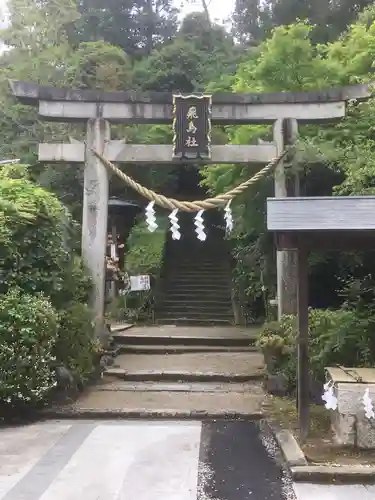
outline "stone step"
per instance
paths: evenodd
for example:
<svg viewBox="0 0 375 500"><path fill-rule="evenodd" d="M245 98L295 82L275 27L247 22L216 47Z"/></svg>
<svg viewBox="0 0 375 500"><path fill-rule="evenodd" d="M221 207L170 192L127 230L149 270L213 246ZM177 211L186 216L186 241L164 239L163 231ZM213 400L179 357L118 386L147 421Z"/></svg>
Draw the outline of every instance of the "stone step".
<svg viewBox="0 0 375 500"><path fill-rule="evenodd" d="M195 307L200 308L210 308L215 307L219 309L227 307L231 310L231 299L217 299L207 298L197 299L195 295L188 297L183 297L167 296L162 303L164 307L169 307L174 308L184 306L182 307L193 308Z"/></svg>
<svg viewBox="0 0 375 500"><path fill-rule="evenodd" d="M142 355L122 354L117 357L114 364L105 371L104 378L115 377L130 381L171 381L202 382L206 381L217 382L243 382L264 379L264 360L262 354L254 352L226 353L208 353L168 354Z"/></svg>
<svg viewBox="0 0 375 500"><path fill-rule="evenodd" d="M204 346L164 344L166 345L146 345L138 344L140 345L119 346L116 354L146 354L150 355L159 354L176 354L195 353L230 352L257 352L259 349L254 346L224 346L208 345Z"/></svg>
<svg viewBox="0 0 375 500"><path fill-rule="evenodd" d="M226 326L230 327L233 326L233 319L224 319L200 318L178 318L178 319L171 317L163 317L159 316L161 317L156 318L156 325L173 326L198 326L205 327L222 326Z"/></svg>
<svg viewBox="0 0 375 500"><path fill-rule="evenodd" d="M185 346L229 346L233 347L254 345L259 335L259 327L242 328L233 326L215 327L174 326L162 325L164 326L134 327L121 332L113 333L114 340L118 345L135 346L133 345L156 346L164 345Z"/></svg>
<svg viewBox="0 0 375 500"><path fill-rule="evenodd" d="M202 317L202 315L210 314L213 318L226 316L233 316L231 303L219 304L215 303L207 304L193 304L187 301L181 301L177 302L164 302L159 309L159 314L162 314L167 317L172 315L176 317Z"/></svg>
<svg viewBox="0 0 375 500"><path fill-rule="evenodd" d="M230 293L230 280L212 280L214 281L206 280L188 280L174 279L166 282L165 281L164 288L165 291L199 291L207 293L208 292L215 292L219 290L224 291L227 293Z"/></svg>
<svg viewBox="0 0 375 500"><path fill-rule="evenodd" d="M172 291L197 291L197 292L201 291L205 293L212 291L213 293L217 291L224 291L228 293L230 291L230 287L228 281L224 284L219 282L202 283L190 282L172 281L167 283L165 289Z"/></svg>
<svg viewBox="0 0 375 500"><path fill-rule="evenodd" d="M176 275L168 277L168 282L172 283L179 282L194 282L212 283L210 282L217 283L226 282L230 280L230 275L227 273L223 274L219 274L207 273L207 274L196 272L198 273L188 272L186 274L180 273Z"/></svg>
<svg viewBox="0 0 375 500"><path fill-rule="evenodd" d="M215 277L212 275L202 275L198 273L195 275L176 275L166 278L166 285L173 285L177 283L182 284L192 284L197 287L201 284L206 286L212 284L225 286L229 287L230 281L230 275L220 276Z"/></svg>
<svg viewBox="0 0 375 500"><path fill-rule="evenodd" d="M161 297L165 299L179 297L183 301L184 299L195 298L199 301L202 300L208 300L213 301L224 300L228 298L231 299L231 295L230 290L223 286L221 290L212 290L212 288L208 287L206 289L198 288L200 289L178 287L178 288L173 287L169 287L163 290L163 294Z"/></svg>
<svg viewBox="0 0 375 500"><path fill-rule="evenodd" d="M217 272L222 273L230 273L230 267L222 264L218 262L211 262L203 263L200 261L198 262L190 261L190 263L178 263L180 262L172 263L168 263L168 269L172 271L186 272L193 271L200 271L208 273L213 273Z"/></svg>
<svg viewBox="0 0 375 500"><path fill-rule="evenodd" d="M230 275L230 270L226 268L221 268L213 265L209 267L198 265L190 264L192 265L184 267L182 266L168 266L168 270L172 276L173 274L184 275L194 275L215 276L226 276Z"/></svg>
<svg viewBox="0 0 375 500"><path fill-rule="evenodd" d="M212 301L220 300L221 301L226 300L231 301L231 294L229 290L225 289L212 291L212 289L208 288L206 290L200 289L185 289L181 288L175 289L168 288L168 289L164 291L161 297L164 301L170 298L175 299L175 298L182 301L187 300L191 300L193 297L197 300L206 300L208 299Z"/></svg>
<svg viewBox="0 0 375 500"><path fill-rule="evenodd" d="M207 273L212 273L217 272L226 273L230 272L229 266L223 265L220 261L202 262L197 256L194 260L190 260L189 263L182 263L178 261L174 262L168 262L168 269L175 271L182 272L199 271L203 271Z"/></svg>
<svg viewBox="0 0 375 500"><path fill-rule="evenodd" d="M75 403L62 406L50 408L43 412L45 416L60 418L141 418L149 419L156 418L164 419L169 418L177 419L182 418L195 419L235 418L252 419L256 420L263 418L263 408L264 396L262 392L250 393L243 392L239 393L231 391L225 394L218 392L195 392L189 391L185 392L171 391L108 391L92 389L82 395Z"/></svg>
<svg viewBox="0 0 375 500"><path fill-rule="evenodd" d="M233 319L233 312L229 310L223 310L187 309L182 306L181 310L179 308L172 311L170 309L160 308L157 320L162 317L166 319L171 318L182 320L195 320L210 320Z"/></svg>
<svg viewBox="0 0 375 500"><path fill-rule="evenodd" d="M141 391L148 392L188 392L213 393L227 393L232 392L239 393L244 393L261 394L263 390L261 383L251 382L234 383L212 382L198 382L194 383L190 382L151 382L149 381L143 382L120 380L114 380L102 379L100 383L95 387L100 391L114 391L137 392Z"/></svg>
<svg viewBox="0 0 375 500"><path fill-rule="evenodd" d="M164 299L182 300L190 300L194 299L198 301L204 300L215 301L231 301L231 295L229 291L221 290L223 291L217 290L215 292L209 291L198 291L191 289L191 290L171 292L171 293L164 292Z"/></svg>

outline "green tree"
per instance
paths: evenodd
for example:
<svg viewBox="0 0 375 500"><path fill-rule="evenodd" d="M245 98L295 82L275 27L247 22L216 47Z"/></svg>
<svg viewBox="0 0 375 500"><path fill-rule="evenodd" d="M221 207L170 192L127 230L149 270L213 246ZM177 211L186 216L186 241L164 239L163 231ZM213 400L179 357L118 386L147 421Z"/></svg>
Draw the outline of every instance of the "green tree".
<svg viewBox="0 0 375 500"><path fill-rule="evenodd" d="M127 54L137 57L150 54L153 49L170 40L174 35L177 29L177 10L171 0L107 0L104 5L102 0L78 0L79 8L82 15L79 31L80 38L84 41L95 41L103 39L109 43L121 47Z"/></svg>
<svg viewBox="0 0 375 500"><path fill-rule="evenodd" d="M325 43L336 40L340 35L357 17L360 12L367 7L373 4L373 0L338 0L334 1L318 0L267 0L263 2L259 0L236 0L233 18L233 31L237 39L244 43L258 43L270 35L270 30L275 27L292 24L300 20L307 20L313 28L310 34L314 43Z"/></svg>

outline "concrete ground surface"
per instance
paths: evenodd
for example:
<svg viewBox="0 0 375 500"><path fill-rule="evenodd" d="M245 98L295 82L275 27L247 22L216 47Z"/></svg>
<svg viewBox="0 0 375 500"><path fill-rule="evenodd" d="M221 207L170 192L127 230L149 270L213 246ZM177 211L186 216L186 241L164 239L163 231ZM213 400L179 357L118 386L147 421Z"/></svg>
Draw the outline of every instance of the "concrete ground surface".
<svg viewBox="0 0 375 500"><path fill-rule="evenodd" d="M17 427L1 428L0 433L0 500L252 500L351 500L355 499L368 500L375 498L375 486L318 486L301 484L293 485L283 467L275 441L262 423L239 421L129 421L120 420L116 421L50 421Z"/></svg>

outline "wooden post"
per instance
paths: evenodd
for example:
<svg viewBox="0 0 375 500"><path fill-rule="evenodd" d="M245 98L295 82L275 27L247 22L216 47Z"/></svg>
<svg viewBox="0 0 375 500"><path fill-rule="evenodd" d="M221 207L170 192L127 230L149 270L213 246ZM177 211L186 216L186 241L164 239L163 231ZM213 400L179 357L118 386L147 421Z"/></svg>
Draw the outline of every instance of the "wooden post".
<svg viewBox="0 0 375 500"><path fill-rule="evenodd" d="M295 252L287 251L277 251L277 288L278 310L278 318L285 314L297 314L297 274L296 276L297 265ZM282 152L286 146L293 144L296 138L298 131L298 124L296 119L285 119L283 120L277 120L274 125L274 139L276 143L278 154ZM275 172L275 197L280 198L299 195L299 176L296 172L292 183L287 182L285 171L285 162L280 162Z"/></svg>
<svg viewBox="0 0 375 500"><path fill-rule="evenodd" d="M110 247L110 255L113 262L117 262L118 253L117 246L117 231L115 217L112 225L112 229L111 233L112 239ZM110 296L113 301L116 298L117 294L117 282L114 276L113 276L111 281L110 288Z"/></svg>
<svg viewBox="0 0 375 500"><path fill-rule="evenodd" d="M107 170L101 162L91 151L92 147L103 154L106 143L110 140L110 127L108 121L101 119L93 119L87 121L87 134L85 154L84 185L83 215L82 228L82 256L92 276L94 288L92 303L95 316L95 330L97 337L101 337L104 330L105 284L107 236L108 202L109 183Z"/></svg>
<svg viewBox="0 0 375 500"><path fill-rule="evenodd" d="M297 377L298 389L297 404L299 420L300 436L302 442L304 442L309 432L309 421L310 385L309 360L309 349L308 342L309 338L308 325L308 318L309 314L308 309L308 251L300 246L297 252L298 300L298 323L297 346L298 358Z"/></svg>

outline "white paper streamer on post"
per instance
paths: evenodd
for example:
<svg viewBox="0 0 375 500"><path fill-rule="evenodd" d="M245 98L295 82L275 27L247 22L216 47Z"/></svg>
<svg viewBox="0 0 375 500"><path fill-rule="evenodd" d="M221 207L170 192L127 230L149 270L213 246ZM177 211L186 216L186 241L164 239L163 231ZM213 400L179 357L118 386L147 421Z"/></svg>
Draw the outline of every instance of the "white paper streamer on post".
<svg viewBox="0 0 375 500"><path fill-rule="evenodd" d="M334 391L333 382L331 381L324 385L324 393L322 396L322 400L325 401L325 408L327 409L336 410L338 405L338 401L335 395L334 396Z"/></svg>
<svg viewBox="0 0 375 500"><path fill-rule="evenodd" d="M196 227L195 231L199 240L203 242L204 241L205 241L207 237L205 231L203 216L203 214L204 210L200 210L197 214L194 220L195 227Z"/></svg>
<svg viewBox="0 0 375 500"><path fill-rule="evenodd" d="M229 235L232 232L233 228L233 219L231 207L231 199L227 204L224 209L225 215L224 213L224 217L226 224L226 231Z"/></svg>
<svg viewBox="0 0 375 500"><path fill-rule="evenodd" d="M180 228L178 221L177 212L178 214L178 209L174 209L169 216L170 224L171 222L170 230L172 234L172 239L175 240L180 240L181 236L181 234L179 230Z"/></svg>
<svg viewBox="0 0 375 500"><path fill-rule="evenodd" d="M156 220L154 206L155 202L153 201L147 205L145 212L146 216L146 221L147 227L150 232L154 232L158 227Z"/></svg>
<svg viewBox="0 0 375 500"><path fill-rule="evenodd" d="M369 388L367 388L363 397L362 400L364 407L365 411L365 415L367 419L375 418L375 414L372 400L369 393Z"/></svg>

